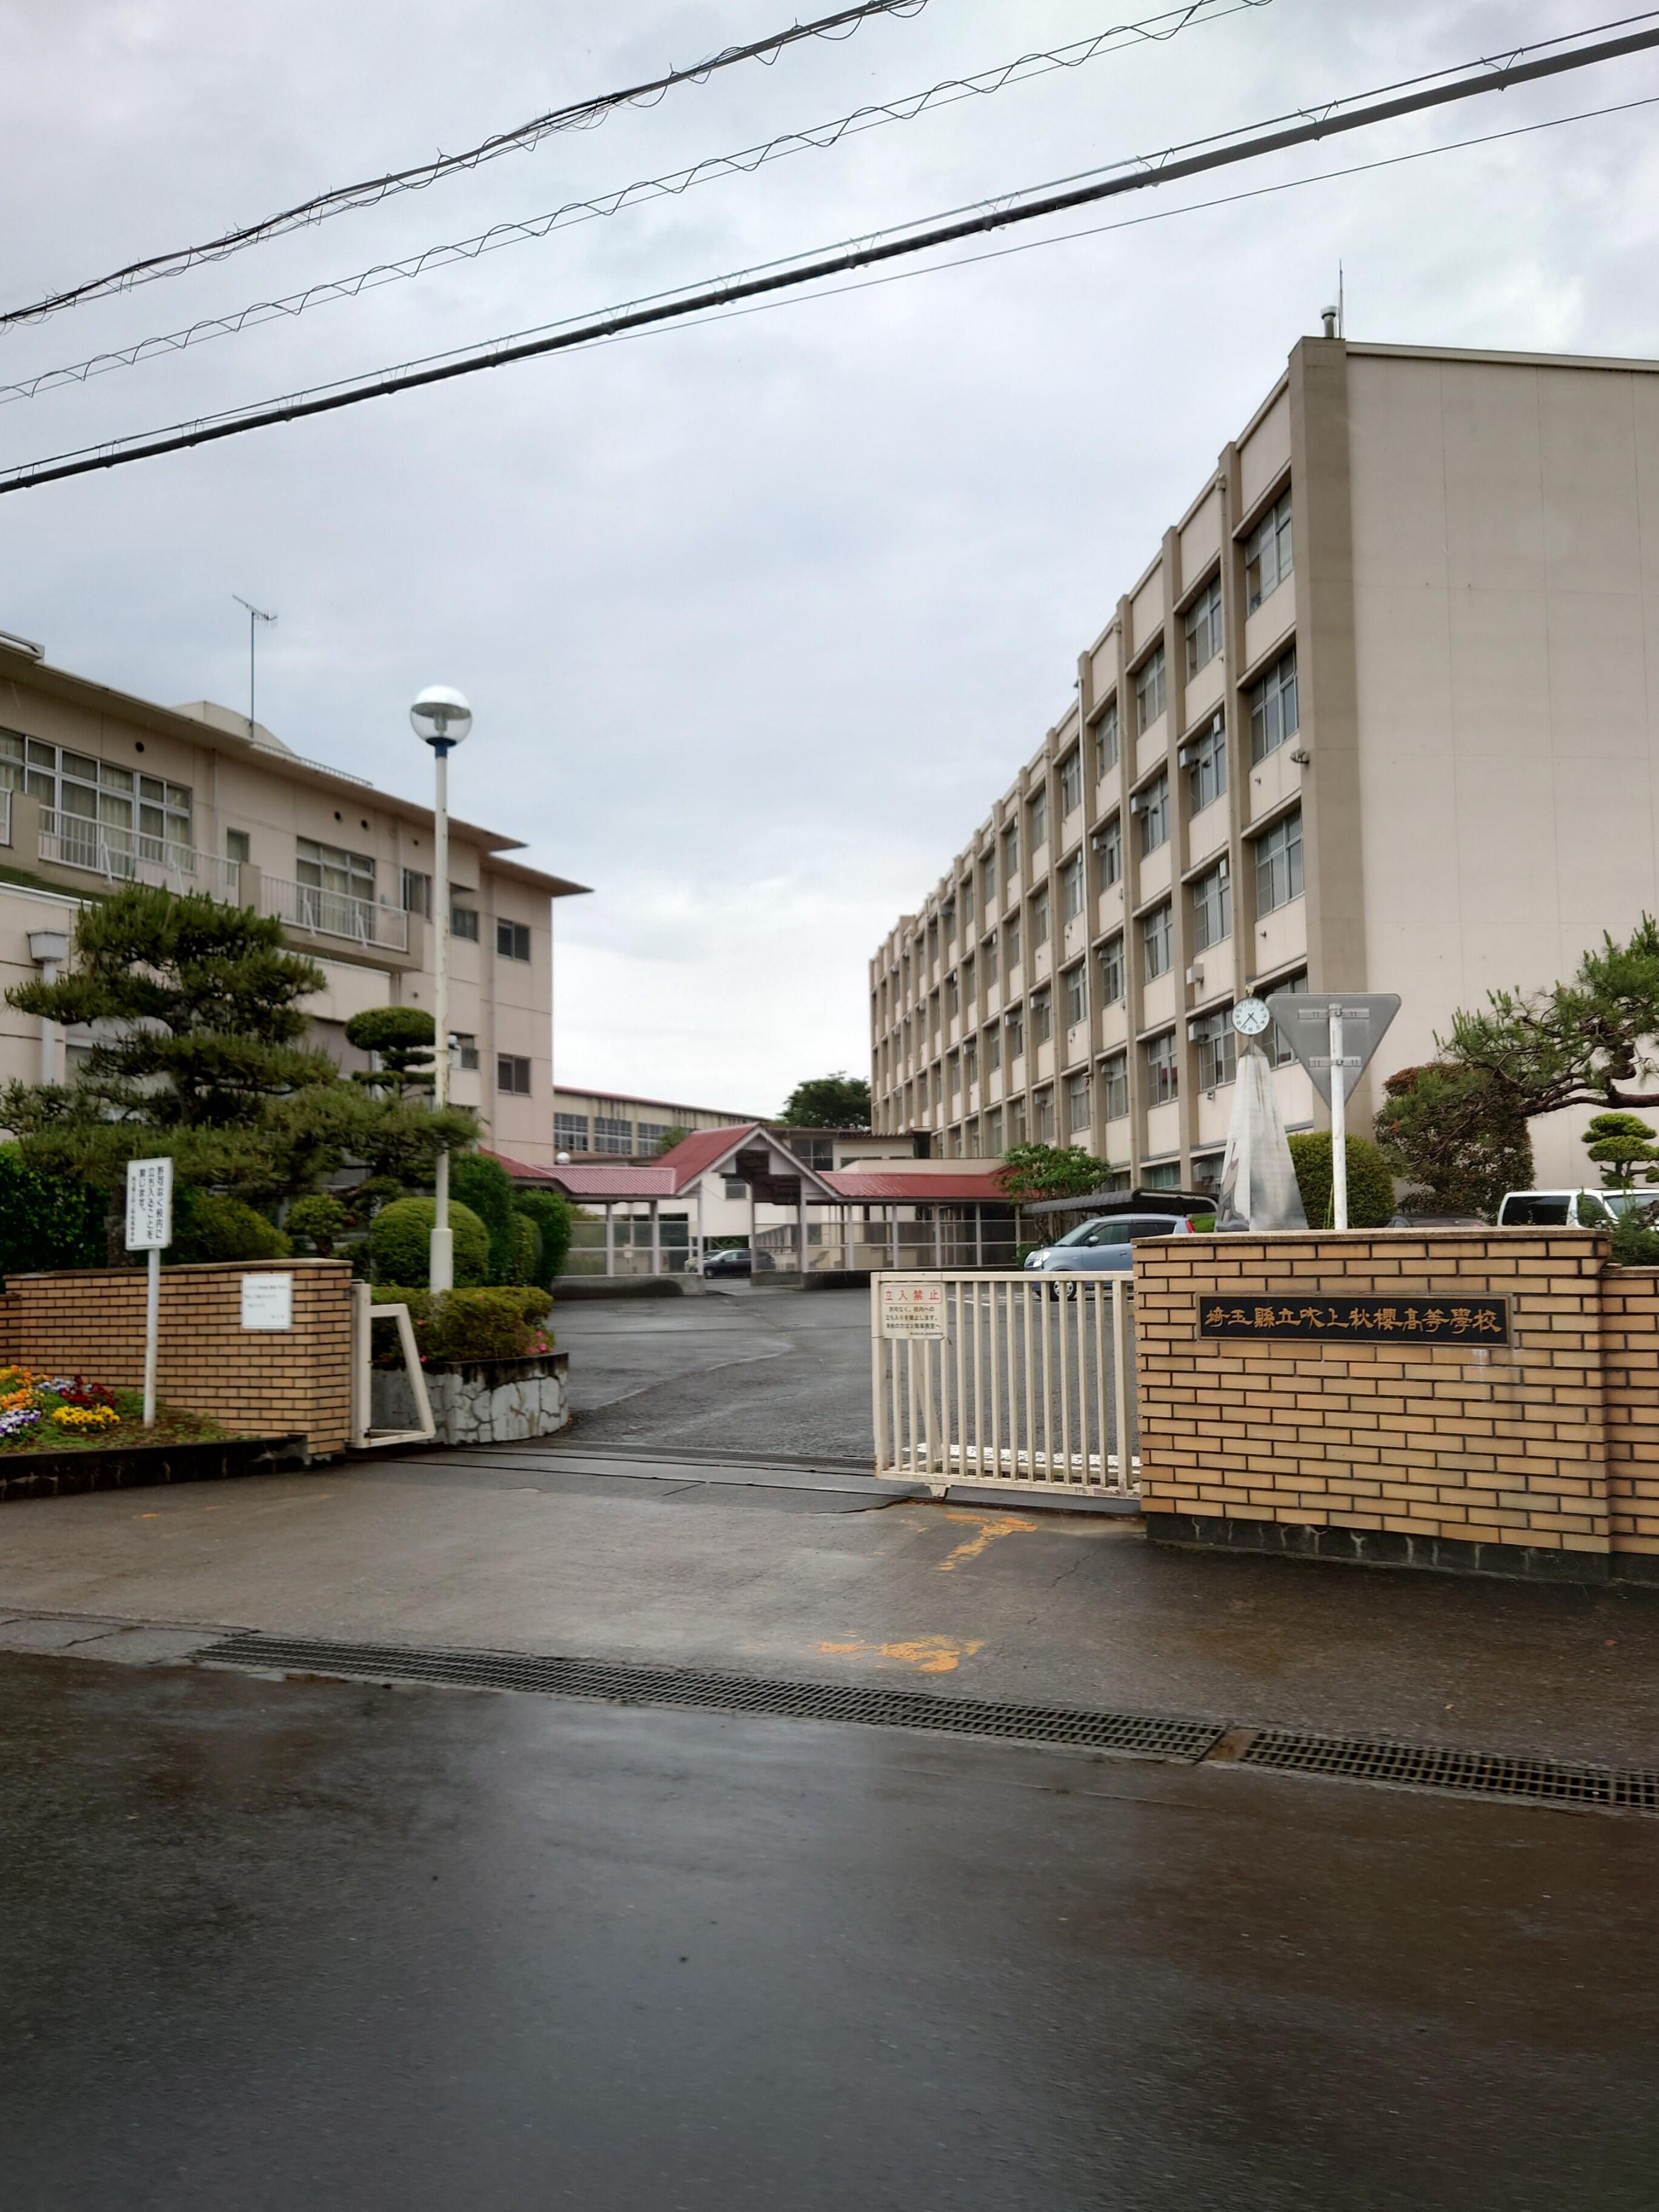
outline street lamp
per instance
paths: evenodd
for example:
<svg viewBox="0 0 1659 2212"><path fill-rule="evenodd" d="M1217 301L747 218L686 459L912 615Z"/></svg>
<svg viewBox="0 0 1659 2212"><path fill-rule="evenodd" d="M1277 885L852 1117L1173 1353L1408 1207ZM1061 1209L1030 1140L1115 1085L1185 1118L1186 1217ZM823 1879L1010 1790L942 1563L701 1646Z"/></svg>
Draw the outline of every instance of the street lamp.
<svg viewBox="0 0 1659 2212"><path fill-rule="evenodd" d="M441 1111L447 1106L449 1067L448 1001L448 959L450 921L448 864L447 758L451 750L468 735L473 720L469 704L459 691L441 685L423 690L410 708L410 723L416 734L431 747L434 758L434 899L435 904L434 1108ZM433 1294L447 1292L453 1286L453 1242L448 1212L449 1159L447 1149L437 1155L434 1175L435 1215L430 1240L428 1283Z"/></svg>

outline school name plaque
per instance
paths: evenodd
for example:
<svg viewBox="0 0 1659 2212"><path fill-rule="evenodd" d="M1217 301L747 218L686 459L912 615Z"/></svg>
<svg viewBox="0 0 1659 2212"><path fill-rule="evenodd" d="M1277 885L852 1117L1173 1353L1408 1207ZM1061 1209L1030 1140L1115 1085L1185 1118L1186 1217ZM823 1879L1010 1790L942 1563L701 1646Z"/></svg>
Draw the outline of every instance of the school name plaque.
<svg viewBox="0 0 1659 2212"><path fill-rule="evenodd" d="M1201 1339L1346 1342L1375 1345L1409 1342L1464 1345L1507 1344L1510 1341L1508 1298L1355 1297L1307 1303L1255 1299L1232 1301L1208 1296L1199 1300L1198 1334Z"/></svg>

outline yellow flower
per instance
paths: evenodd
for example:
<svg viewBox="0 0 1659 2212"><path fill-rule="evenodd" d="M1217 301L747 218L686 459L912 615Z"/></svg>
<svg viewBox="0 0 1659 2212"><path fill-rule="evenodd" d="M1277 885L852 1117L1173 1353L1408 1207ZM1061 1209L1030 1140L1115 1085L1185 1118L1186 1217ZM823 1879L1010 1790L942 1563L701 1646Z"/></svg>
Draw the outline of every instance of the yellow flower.
<svg viewBox="0 0 1659 2212"><path fill-rule="evenodd" d="M100 1430L117 1424L119 1417L112 1407L87 1407L64 1406L55 1411L52 1418L58 1425L65 1429Z"/></svg>

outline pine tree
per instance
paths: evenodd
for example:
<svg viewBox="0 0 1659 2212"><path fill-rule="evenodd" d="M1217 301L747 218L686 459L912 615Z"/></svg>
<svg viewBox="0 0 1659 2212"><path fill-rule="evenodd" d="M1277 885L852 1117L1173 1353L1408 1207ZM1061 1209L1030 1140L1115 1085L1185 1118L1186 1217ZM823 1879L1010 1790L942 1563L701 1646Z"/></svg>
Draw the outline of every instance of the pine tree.
<svg viewBox="0 0 1659 2212"><path fill-rule="evenodd" d="M395 1172L428 1168L436 1152L474 1140L473 1117L453 1110L442 1117L399 1097L377 1098L346 1080L325 1054L305 1047L306 1000L325 986L318 963L285 949L280 921L206 898L134 885L82 908L70 970L57 982L30 981L6 994L18 1011L67 1025L96 1024L95 1040L78 1079L71 1086L9 1085L0 1097L0 1117L16 1134L28 1165L112 1190L130 1158L171 1153L182 1182L264 1204L311 1189L348 1154Z"/></svg>

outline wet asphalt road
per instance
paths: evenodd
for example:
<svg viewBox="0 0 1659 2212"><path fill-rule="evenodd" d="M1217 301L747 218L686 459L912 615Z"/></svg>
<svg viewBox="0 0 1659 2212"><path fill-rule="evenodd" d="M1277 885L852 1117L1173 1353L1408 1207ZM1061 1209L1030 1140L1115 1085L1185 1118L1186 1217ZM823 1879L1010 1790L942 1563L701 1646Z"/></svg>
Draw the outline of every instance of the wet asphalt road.
<svg viewBox="0 0 1659 2212"><path fill-rule="evenodd" d="M0 2142L7 2212L1099 2212L1642 2209L1659 2203L1658 1825L825 1726L12 1656L0 1660Z"/></svg>
<svg viewBox="0 0 1659 2212"><path fill-rule="evenodd" d="M863 1289L810 1293L750 1289L745 1284L693 1297L560 1304L555 1316L558 1345L571 1354L572 1443L805 1455L871 1466L873 1447L870 1376L869 1293Z"/></svg>

